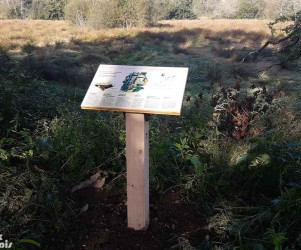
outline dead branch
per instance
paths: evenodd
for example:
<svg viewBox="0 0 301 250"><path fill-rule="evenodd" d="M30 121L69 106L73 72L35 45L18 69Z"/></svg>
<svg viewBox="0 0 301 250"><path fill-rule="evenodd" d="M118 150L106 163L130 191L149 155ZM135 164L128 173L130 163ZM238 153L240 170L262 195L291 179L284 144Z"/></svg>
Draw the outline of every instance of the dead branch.
<svg viewBox="0 0 301 250"><path fill-rule="evenodd" d="M252 58L253 61L255 61L260 53L270 45L279 45L295 36L298 32L301 32L301 27L297 26L299 27L296 27L286 36L280 39L276 40L270 40L266 41L264 45L259 49L257 51L253 51L247 54L246 57L243 58L241 62L246 62L247 59ZM300 36L299 34L297 37L296 35L296 40L292 43L289 45L288 45L278 52L279 53L283 52L286 48L291 48L296 45L299 42Z"/></svg>

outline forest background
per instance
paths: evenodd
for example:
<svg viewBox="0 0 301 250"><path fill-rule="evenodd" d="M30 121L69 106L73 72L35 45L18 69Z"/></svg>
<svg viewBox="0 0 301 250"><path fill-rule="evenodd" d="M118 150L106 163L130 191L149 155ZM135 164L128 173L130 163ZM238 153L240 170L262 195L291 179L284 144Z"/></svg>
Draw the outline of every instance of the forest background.
<svg viewBox="0 0 301 250"><path fill-rule="evenodd" d="M263 19L274 19L280 16L296 15L301 8L301 0L215 0L136 0L125 0L127 1L115 0L110 1L106 0L54 0L0 0L0 18L4 19L11 18L23 19L68 20L82 26L87 26L95 28L114 27L125 27L150 25L158 20L175 19L193 19L203 16L215 18L228 18L233 19L238 18L247 18L252 19L256 18Z"/></svg>

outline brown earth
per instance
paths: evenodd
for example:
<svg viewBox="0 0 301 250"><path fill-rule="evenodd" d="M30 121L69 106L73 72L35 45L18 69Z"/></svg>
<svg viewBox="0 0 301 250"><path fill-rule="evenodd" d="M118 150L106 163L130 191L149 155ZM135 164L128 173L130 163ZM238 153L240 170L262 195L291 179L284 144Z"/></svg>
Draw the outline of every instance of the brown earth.
<svg viewBox="0 0 301 250"><path fill-rule="evenodd" d="M86 188L76 192L73 199L81 206L89 205L88 210L77 217L67 231L68 233L60 233L52 235L47 243L48 249L63 249L67 250L76 249L147 249L177 249L186 244L195 246L206 243L205 238L208 233L204 227L206 221L202 217L192 205L182 202L182 194L180 190L171 190L162 195L150 195L151 200L150 209L150 223L149 228L145 231L135 231L127 227L126 195L123 190L107 191L96 191L96 189Z"/></svg>

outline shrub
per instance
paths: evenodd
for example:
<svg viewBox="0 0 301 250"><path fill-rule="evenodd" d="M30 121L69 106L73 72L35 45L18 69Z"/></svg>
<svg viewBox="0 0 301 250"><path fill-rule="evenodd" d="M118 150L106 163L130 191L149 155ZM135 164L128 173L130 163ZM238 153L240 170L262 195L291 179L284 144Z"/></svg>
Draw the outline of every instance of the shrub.
<svg viewBox="0 0 301 250"><path fill-rule="evenodd" d="M33 0L29 10L29 16L33 19L59 20L64 18L65 15L64 10L67 0L43 0L45 1L37 0Z"/></svg>
<svg viewBox="0 0 301 250"><path fill-rule="evenodd" d="M0 5L0 19L5 19L9 18L11 13L11 9L9 5L7 3L1 2Z"/></svg>
<svg viewBox="0 0 301 250"><path fill-rule="evenodd" d="M75 24L79 26L86 26L86 23L89 12L89 2L88 0L82 1L76 0L72 0L74 1L69 1L65 7L65 18Z"/></svg>
<svg viewBox="0 0 301 250"><path fill-rule="evenodd" d="M213 118L218 129L223 135L231 137L237 140L245 138L250 135L250 128L253 121L264 119L264 115L271 109L272 110L278 108L279 110L279 104L272 94L267 92L266 87L260 88L253 86L252 95L243 95L240 91L241 86L238 80L232 88L227 88L221 87L219 91L212 97L212 105L214 108ZM267 123L260 128L261 132L266 130L268 128Z"/></svg>
<svg viewBox="0 0 301 250"><path fill-rule="evenodd" d="M101 112L85 111L80 110L80 102L83 97L80 90L64 87L38 78L32 70L29 74L23 64L10 59L8 55L0 54L1 63L0 72L0 85L1 89L0 102L0 180L1 184L0 195L1 232L11 239L16 247L20 247L18 240L27 239L28 242L41 242L44 235L66 229L78 211L75 204L70 197L70 185L78 182L87 175L93 174L100 169L109 169L108 172L113 175L115 170L120 171L124 165L124 137L120 136L123 126L121 115L112 117Z"/></svg>
<svg viewBox="0 0 301 250"><path fill-rule="evenodd" d="M193 7L193 0L177 0L174 7L170 12L169 15L169 19L196 19L197 16L196 15L194 12Z"/></svg>
<svg viewBox="0 0 301 250"><path fill-rule="evenodd" d="M115 156L122 155L124 145L119 140L119 130L112 129L115 124L108 124L107 119L102 113L90 111L82 111L78 109L78 104L74 105L64 105L58 109L58 116L50 121L43 122L36 132L41 143L38 147L39 158L46 166L50 164L51 166L60 168L71 178L77 178L83 173L88 170L96 169L105 164L108 159L115 158L115 163L110 162L111 170L115 170L112 166L118 167L119 171L124 164L118 160L121 158Z"/></svg>
<svg viewBox="0 0 301 250"><path fill-rule="evenodd" d="M259 6L257 5L256 1L242 0L240 0L238 4L238 9L236 13L236 18L245 19L250 19L257 18L261 16L261 10Z"/></svg>
<svg viewBox="0 0 301 250"><path fill-rule="evenodd" d="M82 26L86 26L98 29L103 28L108 28L119 27L128 28L136 26L148 26L152 24L154 20L154 15L152 7L152 1L141 0L137 1L130 0L126 1L114 0L95 0L97 1L89 0L82 1L76 0L70 0L66 6L66 19L71 21L76 24Z"/></svg>

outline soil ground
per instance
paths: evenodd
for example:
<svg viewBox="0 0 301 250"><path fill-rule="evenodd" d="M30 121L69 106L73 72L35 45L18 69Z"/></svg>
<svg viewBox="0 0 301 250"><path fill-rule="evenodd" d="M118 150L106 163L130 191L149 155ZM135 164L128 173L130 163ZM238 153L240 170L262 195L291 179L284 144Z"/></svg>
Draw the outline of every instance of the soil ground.
<svg viewBox="0 0 301 250"><path fill-rule="evenodd" d="M205 237L208 233L204 227L205 223L204 219L191 204L189 205L182 202L182 195L180 190L171 190L160 196L151 194L150 215L150 223L149 228L145 231L135 231L128 228L126 219L127 215L125 193L124 191L120 189L113 191L98 191L95 189L87 188L74 193L74 199L82 206L89 204L88 210L80 215L73 222L68 235L64 234L60 234L52 235L46 245L51 246L47 249L63 249L67 250L76 249L158 249L176 249L185 244L190 244L196 246L205 243Z"/></svg>

